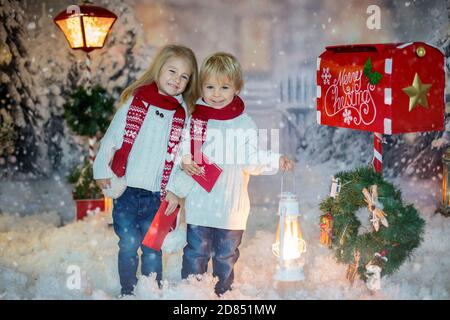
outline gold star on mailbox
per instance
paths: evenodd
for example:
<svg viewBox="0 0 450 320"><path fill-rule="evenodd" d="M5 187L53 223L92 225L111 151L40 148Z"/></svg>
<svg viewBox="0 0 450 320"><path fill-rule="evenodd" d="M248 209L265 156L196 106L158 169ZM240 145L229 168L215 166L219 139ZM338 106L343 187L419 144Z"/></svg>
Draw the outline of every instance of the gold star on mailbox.
<svg viewBox="0 0 450 320"><path fill-rule="evenodd" d="M420 79L418 73L415 73L414 79L412 85L408 87L401 89L410 97L409 104L409 111L411 111L419 104L428 109L428 101L426 96L428 92L431 87L431 84L423 84Z"/></svg>

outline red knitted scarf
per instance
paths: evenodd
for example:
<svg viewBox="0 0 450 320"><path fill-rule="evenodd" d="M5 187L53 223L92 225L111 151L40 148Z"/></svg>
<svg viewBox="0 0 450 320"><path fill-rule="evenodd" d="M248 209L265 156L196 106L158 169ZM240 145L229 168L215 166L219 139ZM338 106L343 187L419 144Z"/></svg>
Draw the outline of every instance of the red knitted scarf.
<svg viewBox="0 0 450 320"><path fill-rule="evenodd" d="M245 108L244 103L239 96L235 96L233 100L226 106L220 109L214 109L214 108L202 105L196 105L195 111L193 112L190 126L191 148L191 152L192 158L196 163L201 164L203 162L201 149L206 139L207 128L208 120L230 120L239 116L243 113Z"/></svg>
<svg viewBox="0 0 450 320"><path fill-rule="evenodd" d="M161 200L164 200L166 193L166 188L174 163L175 156L179 148L179 144L182 133L186 115L185 111L175 97L159 94L157 85L154 81L153 83L139 87L136 91L130 107L127 113L125 130L123 138L123 142L121 148L115 152L111 166L112 171L120 178L125 175L128 158L136 138L139 133L141 127L150 106L155 106L167 110L175 110L171 127L169 141L167 148L167 152L161 185Z"/></svg>

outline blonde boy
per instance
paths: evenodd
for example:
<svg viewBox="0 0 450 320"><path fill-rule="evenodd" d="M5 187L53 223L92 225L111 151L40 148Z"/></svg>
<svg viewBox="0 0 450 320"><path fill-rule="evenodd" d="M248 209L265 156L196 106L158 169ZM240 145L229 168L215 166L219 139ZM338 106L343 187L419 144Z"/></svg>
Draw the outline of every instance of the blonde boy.
<svg viewBox="0 0 450 320"><path fill-rule="evenodd" d="M183 146L183 160L180 167L175 169L167 187L169 204L166 214L171 214L178 203L178 198L185 198L187 230L187 244L183 250L182 278L207 272L208 260L212 257L213 275L219 278L214 291L219 296L231 289L234 277L234 266L239 256L239 248L246 225L250 208L250 203L247 189L250 175L258 175L269 171L276 172L279 166L283 171L293 169L293 162L285 156L258 150L257 141L250 136L256 136L257 130L256 124L245 111L244 103L238 95L243 85L241 66L235 57L231 54L219 52L211 55L204 60L200 72L200 79L202 97L198 100L190 121L190 142ZM201 173L201 167L196 163L204 155L223 170L212 190L208 193L191 176ZM235 136L236 132L250 132L249 137L243 137L243 144L226 141L226 137ZM244 161L236 160L236 156L245 154ZM232 157L227 156L231 151Z"/></svg>

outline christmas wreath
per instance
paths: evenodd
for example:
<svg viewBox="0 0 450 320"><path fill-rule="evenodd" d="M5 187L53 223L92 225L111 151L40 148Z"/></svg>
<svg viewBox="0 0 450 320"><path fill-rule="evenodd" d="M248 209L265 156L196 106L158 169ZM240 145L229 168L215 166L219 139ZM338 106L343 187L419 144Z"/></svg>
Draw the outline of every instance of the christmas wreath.
<svg viewBox="0 0 450 320"><path fill-rule="evenodd" d="M337 261L348 265L347 278L352 282L357 272L365 282L371 277L368 271L377 261L382 261L381 276L389 275L396 271L420 244L423 236L425 223L413 205L405 205L401 198L401 192L390 183L384 180L381 174L377 173L371 168L360 168L353 171L337 173L335 181L338 185L338 191L320 203L320 210L324 213L321 217L321 242L327 245L334 250Z"/></svg>

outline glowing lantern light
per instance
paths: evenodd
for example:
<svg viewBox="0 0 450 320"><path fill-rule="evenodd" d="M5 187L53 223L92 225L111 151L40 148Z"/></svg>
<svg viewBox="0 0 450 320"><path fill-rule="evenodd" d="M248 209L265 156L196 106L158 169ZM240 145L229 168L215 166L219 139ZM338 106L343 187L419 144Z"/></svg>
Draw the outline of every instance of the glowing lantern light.
<svg viewBox="0 0 450 320"><path fill-rule="evenodd" d="M303 253L306 252L306 244L302 237L299 219L299 206L297 197L292 192L282 192L279 207L279 223L277 228L276 241L272 246L272 250L275 256L279 258L279 263L277 267L277 271L274 276L274 279L280 281L299 281L304 279L303 266L301 259Z"/></svg>
<svg viewBox="0 0 450 320"><path fill-rule="evenodd" d="M88 3L85 3L79 6L71 6L57 15L54 19L54 21L64 34L72 49L80 49L87 52L103 47L108 34L117 17L115 14L101 7L94 6Z"/></svg>
<svg viewBox="0 0 450 320"><path fill-rule="evenodd" d="M450 148L447 148L443 156L442 161L443 168L442 187L442 203L440 207L441 208L438 208L437 212L439 212L445 216L450 216L450 160Z"/></svg>

